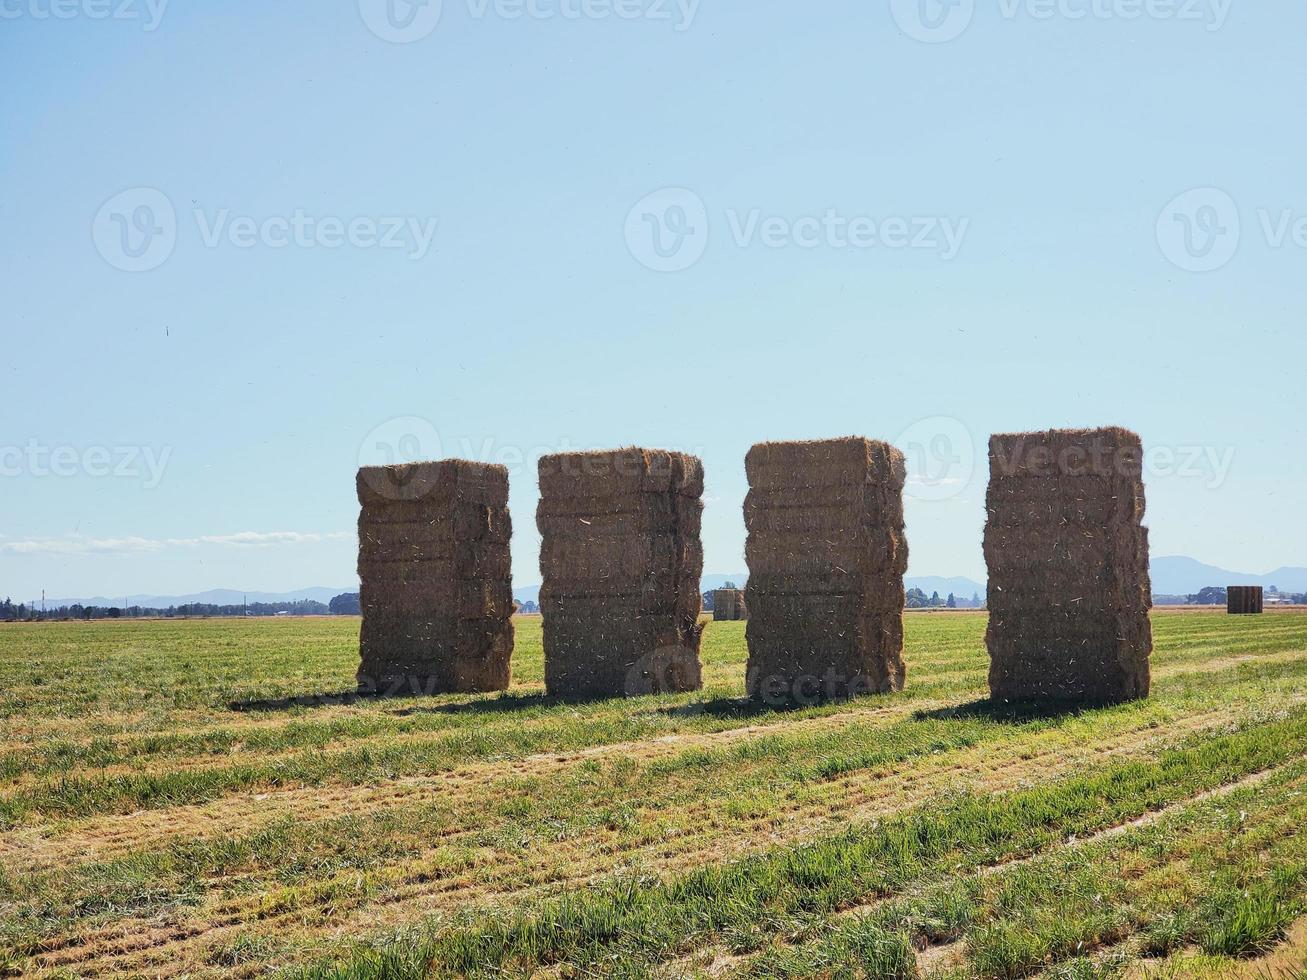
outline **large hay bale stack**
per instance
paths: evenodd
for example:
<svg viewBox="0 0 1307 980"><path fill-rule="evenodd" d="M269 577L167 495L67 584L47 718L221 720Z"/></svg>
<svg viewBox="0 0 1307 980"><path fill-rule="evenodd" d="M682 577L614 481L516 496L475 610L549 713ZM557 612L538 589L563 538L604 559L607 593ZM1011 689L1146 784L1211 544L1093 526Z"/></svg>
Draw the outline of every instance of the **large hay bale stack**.
<svg viewBox="0 0 1307 980"><path fill-rule="evenodd" d="M737 589L722 588L713 591L713 621L742 621L748 618L744 591Z"/></svg>
<svg viewBox="0 0 1307 980"><path fill-rule="evenodd" d="M539 599L543 617L546 687L553 697L584 698L696 690L702 685L699 659L701 596L699 586L703 560L700 536L704 468L698 458L677 452L631 448L618 451L557 454L540 459L537 525L542 537L540 564L543 579Z"/></svg>
<svg viewBox="0 0 1307 980"><path fill-rule="evenodd" d="M1264 610L1264 588L1260 586L1229 586L1227 590L1227 608L1228 614L1237 615L1262 614Z"/></svg>
<svg viewBox="0 0 1307 980"><path fill-rule="evenodd" d="M750 695L770 702L815 700L900 690L904 684L903 639L904 575L907 563L902 497L905 478L904 456L889 444L858 437L826 441L755 444L745 459L750 488L745 505L749 575L745 596L750 617L746 631L749 653L746 683Z"/></svg>
<svg viewBox="0 0 1307 980"><path fill-rule="evenodd" d="M1003 700L1111 703L1146 697L1150 687L1149 658L1152 648L1147 530L1141 525L1145 504L1142 469L1143 450L1139 436L1121 427L993 435L989 446L990 468L984 548L989 573L987 645L991 659L990 686L992 697Z"/></svg>
<svg viewBox="0 0 1307 980"><path fill-rule="evenodd" d="M513 644L508 476L506 467L458 460L359 469L356 483L360 505L358 570L361 582L360 690L368 693L399 694L497 691L508 688Z"/></svg>

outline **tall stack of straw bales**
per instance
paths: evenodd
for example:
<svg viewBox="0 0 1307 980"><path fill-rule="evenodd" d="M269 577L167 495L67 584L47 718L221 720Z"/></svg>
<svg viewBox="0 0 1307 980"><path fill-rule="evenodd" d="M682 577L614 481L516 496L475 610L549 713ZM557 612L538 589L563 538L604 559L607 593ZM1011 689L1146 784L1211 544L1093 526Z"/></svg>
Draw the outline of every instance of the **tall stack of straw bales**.
<svg viewBox="0 0 1307 980"><path fill-rule="evenodd" d="M745 505L749 575L746 591L749 659L746 682L750 695L771 702L812 700L900 690L904 684L903 639L904 574L907 562L902 499L905 475L903 454L886 443L857 437L826 441L755 444L745 458L750 488Z"/></svg>
<svg viewBox="0 0 1307 980"><path fill-rule="evenodd" d="M994 698L1014 701L1059 700L1107 704L1148 696L1150 680L1149 657L1152 650L1147 530L1140 524L1145 510L1140 436L1120 428L993 435L989 444L990 469L984 551L989 570L987 643L991 659L990 686Z"/></svg>
<svg viewBox="0 0 1307 980"><path fill-rule="evenodd" d="M748 618L744 591L738 589L724 588L715 590L712 594L713 602L713 621L740 621Z"/></svg>
<svg viewBox="0 0 1307 980"><path fill-rule="evenodd" d="M508 509L508 473L506 467L458 460L359 469L356 483L360 505L358 570L361 581L361 661L357 676L361 691L396 694L493 691L508 688L513 641L510 554L511 524Z"/></svg>
<svg viewBox="0 0 1307 980"><path fill-rule="evenodd" d="M570 453L546 456L539 463L540 499L536 521L542 537L540 606L543 616L546 686L552 696L575 698L696 690L701 686L699 613L703 602L698 585L704 563L700 535L704 475L700 459L682 453L632 448L608 452Z"/></svg>
<svg viewBox="0 0 1307 980"><path fill-rule="evenodd" d="M1229 586L1227 590L1227 614L1245 615L1250 614L1262 614L1264 610L1264 588L1260 586Z"/></svg>

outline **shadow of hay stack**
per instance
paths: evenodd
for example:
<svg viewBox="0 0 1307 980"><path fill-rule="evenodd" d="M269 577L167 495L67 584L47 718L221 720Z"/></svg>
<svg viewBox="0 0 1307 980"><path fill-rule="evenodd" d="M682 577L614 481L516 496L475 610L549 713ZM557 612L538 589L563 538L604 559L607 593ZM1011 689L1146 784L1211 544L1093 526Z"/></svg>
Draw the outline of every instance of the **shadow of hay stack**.
<svg viewBox="0 0 1307 980"><path fill-rule="evenodd" d="M1078 716L1095 705L1058 700L1011 702L985 698L937 709L918 709L911 717L916 721L936 720L947 721L985 720L1002 723L1021 724L1037 721L1049 721Z"/></svg>
<svg viewBox="0 0 1307 980"><path fill-rule="evenodd" d="M402 695L499 691L508 688L513 640L510 553L511 524L508 509L508 473L506 467L459 460L361 468L356 479L360 505L358 570L361 581L360 690L369 693Z"/></svg>
<svg viewBox="0 0 1307 980"><path fill-rule="evenodd" d="M1147 530L1140 525L1145 508L1140 437L1123 428L993 435L989 443L990 469L984 548L989 574L989 622L986 639L991 661L989 682L993 698L1018 702L1053 700L1105 704L1147 697L1150 683L1149 658L1152 649Z"/></svg>
<svg viewBox="0 0 1307 980"><path fill-rule="evenodd" d="M258 712L287 711L303 708L323 708L347 705L379 698L377 694L360 692L357 687L344 690L325 691L299 695L290 695L268 698L251 697L229 701L226 706L228 710L235 712Z"/></svg>
<svg viewBox="0 0 1307 980"><path fill-rule="evenodd" d="M537 525L542 537L540 564L543 580L539 595L543 624L546 688L551 696L571 699L698 690L702 683L699 650L702 627L698 622L702 601L699 588L703 557L700 533L704 468L696 457L669 451L630 448L615 451L557 454L540 459Z"/></svg>
<svg viewBox="0 0 1307 980"><path fill-rule="evenodd" d="M900 690L904 684L903 639L904 574L907 562L902 495L905 479L904 455L886 443L857 437L825 441L756 444L745 457L750 487L745 505L749 575L745 596L750 618L746 631L749 653L746 683L748 694L776 703L789 698L807 701Z"/></svg>

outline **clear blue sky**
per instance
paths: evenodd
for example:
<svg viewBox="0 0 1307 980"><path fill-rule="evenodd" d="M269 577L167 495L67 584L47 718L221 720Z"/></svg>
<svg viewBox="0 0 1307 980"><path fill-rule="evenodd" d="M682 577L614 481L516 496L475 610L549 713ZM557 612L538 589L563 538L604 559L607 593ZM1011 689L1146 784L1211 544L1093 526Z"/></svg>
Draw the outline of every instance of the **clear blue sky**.
<svg viewBox="0 0 1307 980"><path fill-rule="evenodd" d="M444 1L443 9L341 3L72 0L5 0L0 25L0 281L4 337L0 594L57 596L349 584L354 574L354 469L380 442L436 432L441 452L514 462L515 581L537 582L533 454L547 449L643 444L699 451L710 475L704 531L708 571L743 570L743 453L757 440L860 434L942 449L918 459L908 514L912 573L982 576L983 446L990 431L1114 423L1136 428L1152 448L1206 450L1208 463L1156 460L1148 477L1154 549L1254 572L1307 561L1303 274L1307 267L1307 139L1302 128L1307 7L1237 0L1015 0L791 3L703 0L692 8L655 0ZM329 226L367 218L396 248Z"/></svg>

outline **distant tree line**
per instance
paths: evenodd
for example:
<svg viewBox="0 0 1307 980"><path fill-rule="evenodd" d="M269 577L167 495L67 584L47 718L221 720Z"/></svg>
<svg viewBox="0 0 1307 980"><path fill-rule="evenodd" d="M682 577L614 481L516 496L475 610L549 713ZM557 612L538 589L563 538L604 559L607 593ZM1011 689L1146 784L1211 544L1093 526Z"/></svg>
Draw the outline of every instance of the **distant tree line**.
<svg viewBox="0 0 1307 980"><path fill-rule="evenodd" d="M44 610L23 603L15 604L8 597L0 605L0 621L85 620L132 618L191 618L244 616L261 617L281 615L328 615L328 606L315 600L299 600L290 602L223 605L194 603L162 608L135 606L122 607L88 606L77 604L61 606Z"/></svg>
<svg viewBox="0 0 1307 980"><path fill-rule="evenodd" d="M921 588L908 589L905 595L905 606L910 609L933 608L947 608L951 609L962 608L984 608L984 600L976 593L969 599L957 597L954 593L950 593L943 599L937 590L928 596Z"/></svg>
<svg viewBox="0 0 1307 980"><path fill-rule="evenodd" d="M329 612L334 615L361 615L360 593L345 593L336 596L331 599L328 606Z"/></svg>
<svg viewBox="0 0 1307 980"><path fill-rule="evenodd" d="M951 593L942 598L937 590L928 596L924 591L918 588L908 589L905 595L905 604L907 608L969 608L980 609L985 607L985 601L976 593L969 599L963 598ZM705 612L713 611L713 589L703 593L703 608ZM737 588L734 583L728 582L721 587L728 589Z"/></svg>

